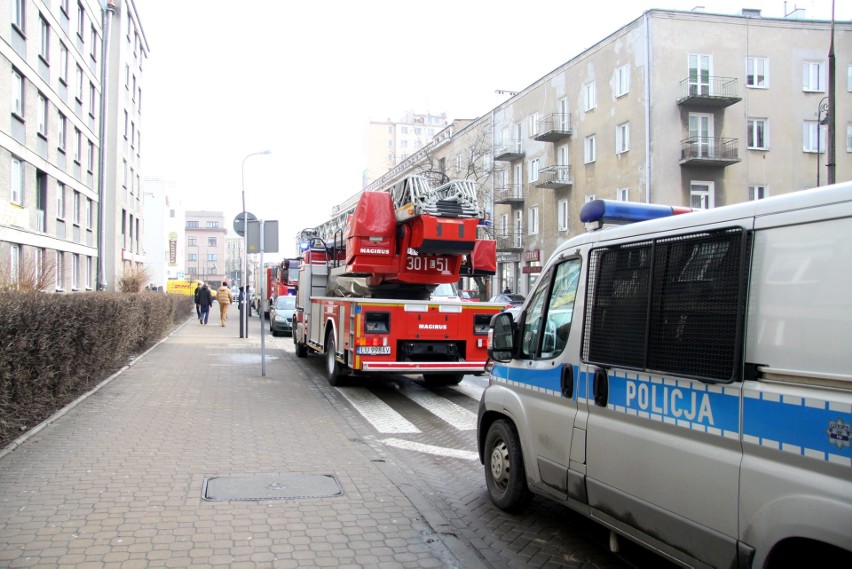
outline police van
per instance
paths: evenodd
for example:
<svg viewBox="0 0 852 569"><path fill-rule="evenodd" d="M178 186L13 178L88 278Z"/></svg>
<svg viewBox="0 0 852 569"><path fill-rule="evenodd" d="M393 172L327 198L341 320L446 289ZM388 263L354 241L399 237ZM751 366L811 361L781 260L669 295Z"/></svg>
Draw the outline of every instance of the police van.
<svg viewBox="0 0 852 569"><path fill-rule="evenodd" d="M852 566L852 184L847 183L704 211L596 199L582 207L581 221L600 229L569 239L552 255L518 317L503 312L493 318L489 334L490 378L479 407L478 444L490 498L506 511L522 507L534 493L557 501L610 528L613 549L622 535L686 567Z"/></svg>

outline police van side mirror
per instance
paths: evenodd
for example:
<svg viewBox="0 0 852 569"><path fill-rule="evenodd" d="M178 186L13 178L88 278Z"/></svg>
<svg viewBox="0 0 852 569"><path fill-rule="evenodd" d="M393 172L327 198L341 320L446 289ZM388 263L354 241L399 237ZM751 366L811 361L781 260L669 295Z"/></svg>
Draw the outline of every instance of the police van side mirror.
<svg viewBox="0 0 852 569"><path fill-rule="evenodd" d="M513 333L513 318L511 314L504 312L497 314L492 318L488 334L488 355L492 360L500 362L508 362L512 359L514 350Z"/></svg>

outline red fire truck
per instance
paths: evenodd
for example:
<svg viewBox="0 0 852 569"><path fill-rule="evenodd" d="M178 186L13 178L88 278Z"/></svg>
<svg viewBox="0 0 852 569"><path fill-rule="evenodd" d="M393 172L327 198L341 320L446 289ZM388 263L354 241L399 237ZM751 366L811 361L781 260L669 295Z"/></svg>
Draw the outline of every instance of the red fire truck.
<svg viewBox="0 0 852 569"><path fill-rule="evenodd" d="M267 265L265 268L266 288L266 300L263 309L266 318L268 319L270 307L274 305L278 296L295 295L297 285L300 259L284 259L280 263Z"/></svg>
<svg viewBox="0 0 852 569"><path fill-rule="evenodd" d="M324 225L301 232L303 255L299 273L293 336L297 356L306 357L310 352L325 355L328 383L338 385L346 375L373 375L393 373L422 374L428 384L447 385L459 383L464 374L483 374L487 358L487 333L491 318L505 307L501 304L464 302L459 298L449 299L432 296L437 286L457 283L462 275L493 275L496 269L496 242L476 238L477 226L484 215L477 205L474 183L466 180L451 181L436 187L427 178L418 176L404 179L388 190L361 192L353 210L344 210Z"/></svg>

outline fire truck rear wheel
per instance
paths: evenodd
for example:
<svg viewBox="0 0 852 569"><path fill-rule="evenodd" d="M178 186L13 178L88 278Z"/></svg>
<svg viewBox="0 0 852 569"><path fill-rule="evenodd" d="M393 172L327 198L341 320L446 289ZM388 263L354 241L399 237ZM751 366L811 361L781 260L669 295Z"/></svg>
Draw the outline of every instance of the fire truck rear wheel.
<svg viewBox="0 0 852 569"><path fill-rule="evenodd" d="M424 376L426 384L430 386L439 386L458 385L462 380L465 375L458 373L447 373L443 374L432 374Z"/></svg>
<svg viewBox="0 0 852 569"><path fill-rule="evenodd" d="M325 348L326 366L326 371L328 383L332 386L340 386L343 381L342 367L338 362L336 358L336 342L334 336L333 331L329 331L326 336Z"/></svg>

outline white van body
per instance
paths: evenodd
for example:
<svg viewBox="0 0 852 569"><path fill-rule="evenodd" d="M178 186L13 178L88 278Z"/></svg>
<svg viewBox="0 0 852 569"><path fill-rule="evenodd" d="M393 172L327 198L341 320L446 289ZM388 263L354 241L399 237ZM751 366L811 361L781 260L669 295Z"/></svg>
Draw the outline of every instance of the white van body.
<svg viewBox="0 0 852 569"><path fill-rule="evenodd" d="M686 567L772 567L808 559L821 566L831 559L852 560L852 193L852 184L846 183L761 200L594 231L568 240L552 255L514 324L503 313L492 320L490 382L480 401L478 436L480 455L493 501L506 509L519 507L530 492L554 499Z"/></svg>

